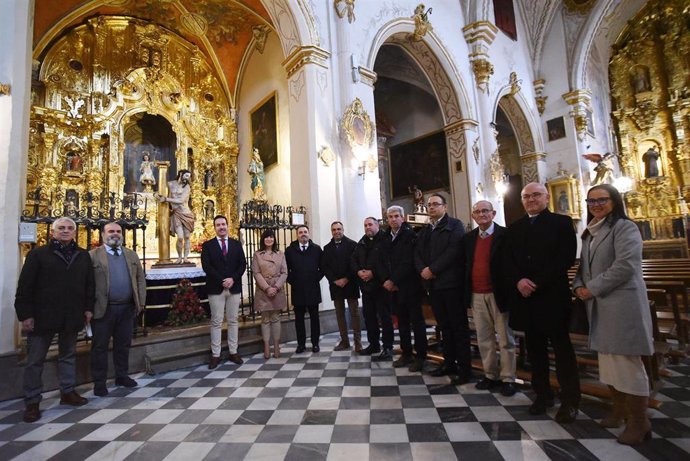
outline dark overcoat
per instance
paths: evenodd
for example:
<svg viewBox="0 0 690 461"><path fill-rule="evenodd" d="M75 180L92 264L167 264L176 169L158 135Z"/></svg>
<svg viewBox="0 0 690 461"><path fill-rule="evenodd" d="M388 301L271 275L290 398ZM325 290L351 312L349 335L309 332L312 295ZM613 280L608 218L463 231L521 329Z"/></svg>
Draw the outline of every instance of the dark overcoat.
<svg viewBox="0 0 690 461"><path fill-rule="evenodd" d="M386 233L387 240L390 240L390 273L389 278L399 289L398 298L403 298L420 295L421 289L421 278L415 269L414 262L414 252L417 235L407 223L403 223L394 241L390 229Z"/></svg>
<svg viewBox="0 0 690 461"><path fill-rule="evenodd" d="M222 283L225 278L232 278L234 282L229 293L236 294L241 293L242 287L242 277L246 270L246 259L244 251L240 242L231 238L227 238L227 253L224 258L219 241L215 237L202 243L201 261L203 270L206 274L206 288L208 294L219 294L223 292L223 288Z"/></svg>
<svg viewBox="0 0 690 461"><path fill-rule="evenodd" d="M362 292L371 293L382 288L383 283L389 278L390 272L390 238L387 238L383 230L380 230L372 239L365 235L359 240L351 258L351 269L355 274L360 270L364 269L373 271L373 278L366 282L357 277Z"/></svg>
<svg viewBox="0 0 690 461"><path fill-rule="evenodd" d="M314 243L310 240L306 251L301 251L300 244L297 240L291 243L285 251L285 255L288 271L288 276L287 280L291 287L291 301L294 306L301 306L318 305L322 300L319 282L323 276L320 266L323 251L320 246Z"/></svg>
<svg viewBox="0 0 690 461"><path fill-rule="evenodd" d="M510 325L514 330L526 331L530 326L546 333L563 327L569 320L571 305L571 292L569 284L568 270L574 264L577 246L573 222L570 217L553 213L546 209L531 223L527 214L508 227L505 244L506 287L511 305ZM517 289L517 282L523 278L531 279L538 287L530 297L524 298Z"/></svg>
<svg viewBox="0 0 690 461"><path fill-rule="evenodd" d="M15 308L19 322L29 318L34 318L34 331L38 334L63 331L79 331L84 327L85 319L84 315L85 311L93 312L95 297L94 273L90 256L86 250L77 247L68 264L61 253L49 244L35 248L27 256L19 278L15 301Z"/></svg>
<svg viewBox="0 0 690 461"><path fill-rule="evenodd" d="M498 307L501 312L508 312L510 304L507 298L507 294L505 285L503 246L506 234L506 228L494 223L494 231L492 235L489 262L490 278L495 301ZM461 260L465 290L463 298L466 308L471 308L472 286L472 270L477 239L479 238L479 228L476 228L463 236L461 248Z"/></svg>
<svg viewBox="0 0 690 461"><path fill-rule="evenodd" d="M462 288L462 267L459 262L461 240L464 234L464 227L462 221L450 217L446 214L432 230L431 224L426 225L419 233L415 248L415 269L419 275L427 265L436 277L431 280L423 280L424 287L428 290L437 290Z"/></svg>
<svg viewBox="0 0 690 461"><path fill-rule="evenodd" d="M360 293L356 274L351 271L351 257L356 247L357 243L353 240L343 235L340 244L336 245L333 239L324 247L321 262L321 267L322 271L329 282L329 288L331 299L351 299L360 297ZM346 278L350 281L342 288L334 284L334 281L342 278Z"/></svg>

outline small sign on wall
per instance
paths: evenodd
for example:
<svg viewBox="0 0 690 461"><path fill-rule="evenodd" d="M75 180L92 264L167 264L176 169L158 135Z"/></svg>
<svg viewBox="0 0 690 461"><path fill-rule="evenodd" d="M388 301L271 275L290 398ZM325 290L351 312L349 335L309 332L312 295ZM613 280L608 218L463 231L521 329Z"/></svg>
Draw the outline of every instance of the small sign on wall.
<svg viewBox="0 0 690 461"><path fill-rule="evenodd" d="M18 243L36 243L37 239L37 223L25 223L21 222L23 223L19 223L19 232Z"/></svg>

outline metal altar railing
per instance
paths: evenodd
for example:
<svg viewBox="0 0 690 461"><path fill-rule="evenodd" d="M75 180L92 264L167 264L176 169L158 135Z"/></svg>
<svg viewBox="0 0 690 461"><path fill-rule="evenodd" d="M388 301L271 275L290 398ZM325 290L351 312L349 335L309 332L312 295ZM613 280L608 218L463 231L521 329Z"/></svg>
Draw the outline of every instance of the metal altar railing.
<svg viewBox="0 0 690 461"><path fill-rule="evenodd" d="M255 318L256 314L253 307L254 295L254 281L251 267L254 253L260 248L261 233L267 229L274 230L279 249L284 252L291 242L296 239L296 229L301 224L307 224L306 219L307 209L303 206L297 207L276 205L272 205L267 202L253 200L244 203L241 208L240 233L240 239L243 245L247 262L246 292L248 295L243 300L241 308L241 315L245 318ZM285 296L290 306L290 286L286 283ZM290 317L291 313L289 307L287 313Z"/></svg>

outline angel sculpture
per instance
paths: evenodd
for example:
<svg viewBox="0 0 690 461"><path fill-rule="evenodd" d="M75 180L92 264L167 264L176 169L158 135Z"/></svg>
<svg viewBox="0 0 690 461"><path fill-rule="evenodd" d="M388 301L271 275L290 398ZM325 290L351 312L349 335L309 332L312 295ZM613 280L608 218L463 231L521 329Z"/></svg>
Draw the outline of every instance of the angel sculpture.
<svg viewBox="0 0 690 461"><path fill-rule="evenodd" d="M596 175L592 181L591 186L607 183L608 184L612 183L613 179L613 159L616 155L609 152L603 155L598 153L592 153L584 154L582 157L596 164L594 168Z"/></svg>

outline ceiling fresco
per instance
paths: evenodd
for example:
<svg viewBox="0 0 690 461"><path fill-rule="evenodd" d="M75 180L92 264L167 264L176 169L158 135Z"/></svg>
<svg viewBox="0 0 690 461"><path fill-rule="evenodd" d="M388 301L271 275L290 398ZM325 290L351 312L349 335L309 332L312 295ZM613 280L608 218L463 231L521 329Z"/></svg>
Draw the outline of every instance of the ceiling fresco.
<svg viewBox="0 0 690 461"><path fill-rule="evenodd" d="M217 60L222 79L226 81L228 89L232 94L236 85L240 63L254 35L254 28L259 27L273 29L270 17L260 0L36 0L35 7L33 40L36 58L40 59L48 44L61 34L56 28L64 29L83 23L85 19L100 15L120 15L131 16L155 22L177 33L196 45L213 61Z"/></svg>

